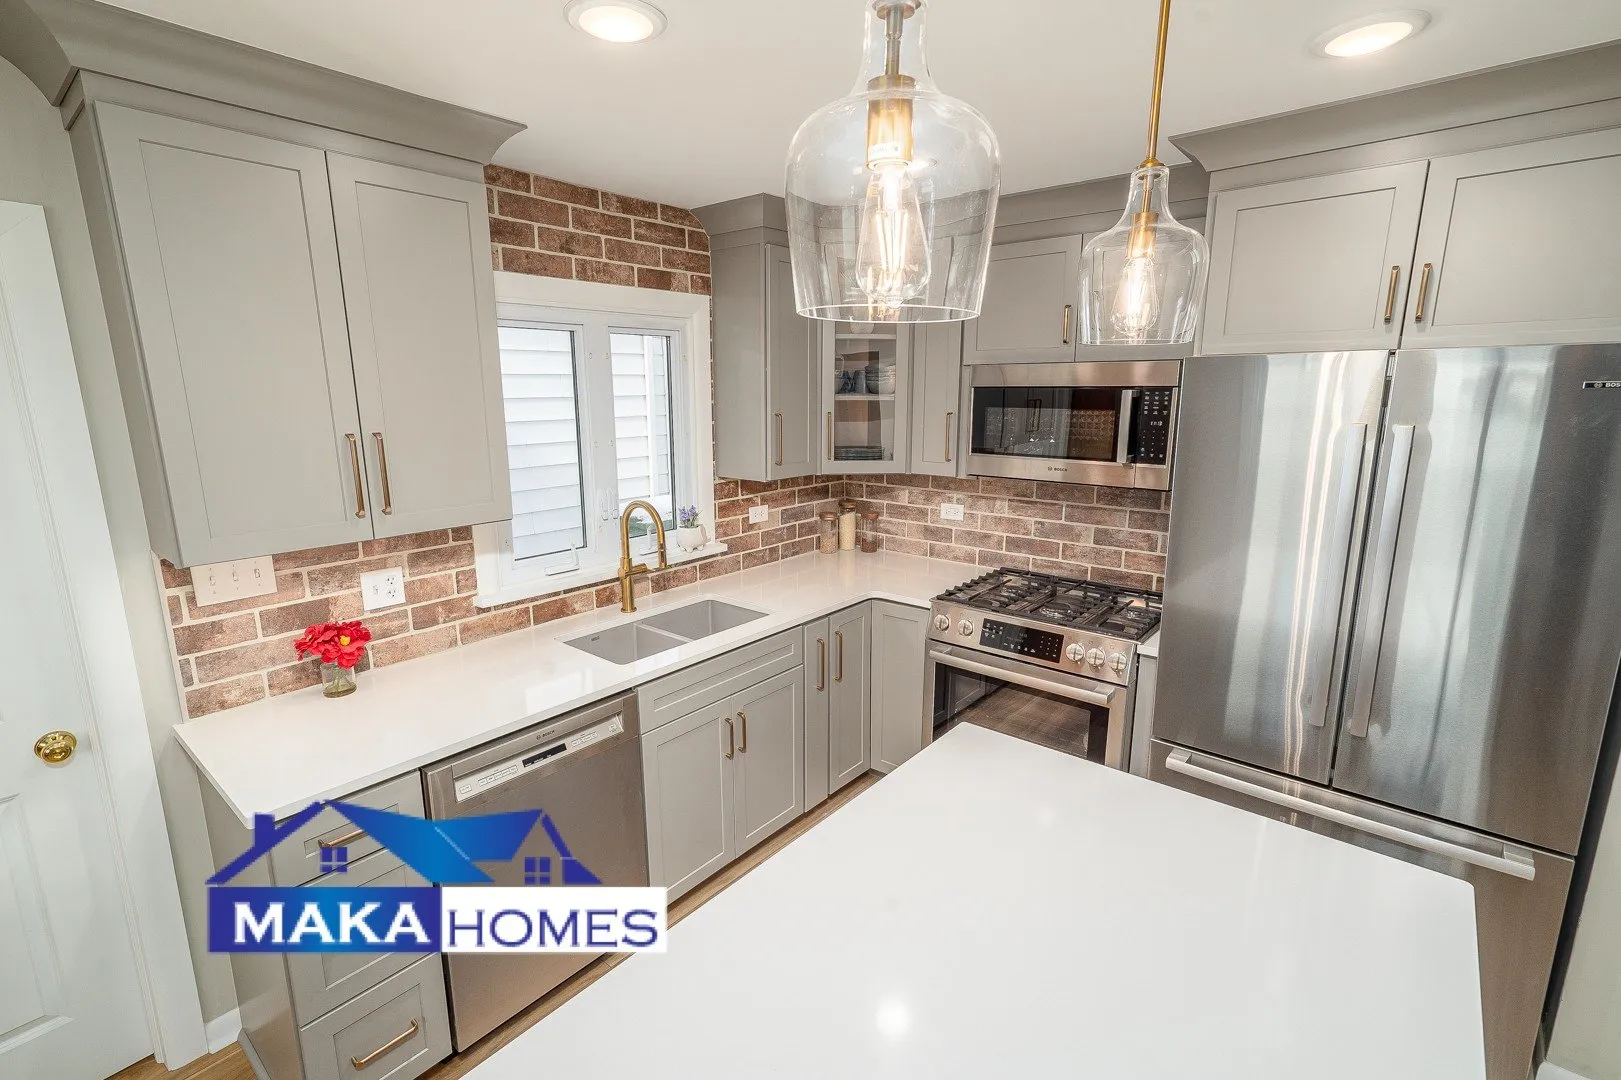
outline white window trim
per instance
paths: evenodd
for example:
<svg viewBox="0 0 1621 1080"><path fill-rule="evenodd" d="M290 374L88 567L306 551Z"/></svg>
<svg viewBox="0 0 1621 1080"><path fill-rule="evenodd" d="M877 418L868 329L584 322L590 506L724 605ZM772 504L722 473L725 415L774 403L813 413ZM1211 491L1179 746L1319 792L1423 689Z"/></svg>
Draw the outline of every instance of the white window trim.
<svg viewBox="0 0 1621 1080"><path fill-rule="evenodd" d="M517 305L674 321L679 324L688 388L671 403L683 419L686 439L677 448L678 490L685 502L699 507L700 519L712 533L715 519L711 389L710 300L708 296L495 271L496 305ZM473 603L481 608L610 581L617 576L618 556L595 561L568 572L545 575L518 572L513 561L510 522L497 522L473 527L478 592ZM706 547L690 554L677 549L672 530L667 542L670 566L726 552L726 545L712 539Z"/></svg>

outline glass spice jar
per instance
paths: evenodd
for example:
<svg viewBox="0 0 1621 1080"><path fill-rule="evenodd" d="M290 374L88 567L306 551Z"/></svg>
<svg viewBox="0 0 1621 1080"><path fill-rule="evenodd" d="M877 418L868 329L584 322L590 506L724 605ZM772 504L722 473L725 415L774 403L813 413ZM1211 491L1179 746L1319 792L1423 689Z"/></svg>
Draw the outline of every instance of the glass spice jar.
<svg viewBox="0 0 1621 1080"><path fill-rule="evenodd" d="M838 503L839 519L839 537L838 548L842 551L854 550L856 545L857 517L856 513L857 503L850 499L841 499Z"/></svg>
<svg viewBox="0 0 1621 1080"><path fill-rule="evenodd" d="M866 511L859 514L858 541L859 549L865 553L875 553L879 547L879 534L877 528L879 514L874 511Z"/></svg>
<svg viewBox="0 0 1621 1080"><path fill-rule="evenodd" d="M838 549L838 515L832 511L824 511L819 514L819 528L817 536L819 553L826 554L835 553Z"/></svg>

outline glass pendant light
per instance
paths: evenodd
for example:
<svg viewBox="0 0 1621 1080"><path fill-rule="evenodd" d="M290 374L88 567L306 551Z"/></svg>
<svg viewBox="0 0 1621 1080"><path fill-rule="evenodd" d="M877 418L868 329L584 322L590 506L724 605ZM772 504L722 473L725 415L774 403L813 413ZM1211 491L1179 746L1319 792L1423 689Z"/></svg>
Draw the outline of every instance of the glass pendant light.
<svg viewBox="0 0 1621 1080"><path fill-rule="evenodd" d="M1168 170L1157 158L1159 118L1171 0L1161 0L1159 27L1146 158L1132 174L1126 209L1116 226L1087 243L1081 258L1079 308L1081 315L1080 343L1087 345L1127 344L1132 345L1178 344L1191 341L1197 329L1209 259L1207 244L1199 233L1177 222L1169 211Z"/></svg>
<svg viewBox="0 0 1621 1080"><path fill-rule="evenodd" d="M924 0L871 0L866 17L864 66L851 93L816 112L800 127L791 144L786 177L786 200L797 310L808 317L837 321L898 323L962 320L979 315L1000 178L998 144L986 120L971 107L936 90L923 51Z"/></svg>

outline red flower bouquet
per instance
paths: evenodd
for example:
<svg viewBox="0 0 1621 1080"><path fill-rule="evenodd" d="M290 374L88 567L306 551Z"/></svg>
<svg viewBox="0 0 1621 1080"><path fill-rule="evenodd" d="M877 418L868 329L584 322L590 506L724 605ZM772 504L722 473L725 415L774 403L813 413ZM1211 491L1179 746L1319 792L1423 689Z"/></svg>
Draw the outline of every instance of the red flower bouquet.
<svg viewBox="0 0 1621 1080"><path fill-rule="evenodd" d="M372 634L359 620L337 623L323 623L308 627L305 633L294 645L299 656L312 655L320 658L323 690L327 697L345 696L358 688L354 669L364 654L365 644L371 640Z"/></svg>
<svg viewBox="0 0 1621 1080"><path fill-rule="evenodd" d="M305 633L294 645L299 656L316 655L324 663L350 669L356 666L364 652L364 645L371 640L372 634L359 620L337 623L323 623L308 627Z"/></svg>

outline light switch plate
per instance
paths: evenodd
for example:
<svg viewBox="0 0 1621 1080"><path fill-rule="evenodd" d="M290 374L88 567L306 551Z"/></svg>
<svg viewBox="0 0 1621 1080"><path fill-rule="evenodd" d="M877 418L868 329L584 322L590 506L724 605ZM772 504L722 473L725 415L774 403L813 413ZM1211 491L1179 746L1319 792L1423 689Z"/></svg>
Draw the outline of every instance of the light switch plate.
<svg viewBox="0 0 1621 1080"><path fill-rule="evenodd" d="M194 566L191 571L196 603L199 608L276 592L277 588L272 558L267 556L219 563Z"/></svg>
<svg viewBox="0 0 1621 1080"><path fill-rule="evenodd" d="M405 603L403 590L403 568L395 567L362 574L359 579L362 595L363 609L368 612Z"/></svg>
<svg viewBox="0 0 1621 1080"><path fill-rule="evenodd" d="M769 519L770 509L766 506L753 506L749 508L748 518L749 524L760 524L765 522Z"/></svg>
<svg viewBox="0 0 1621 1080"><path fill-rule="evenodd" d="M941 504L939 509L941 519L949 521L964 521L964 506L960 503L946 502Z"/></svg>

